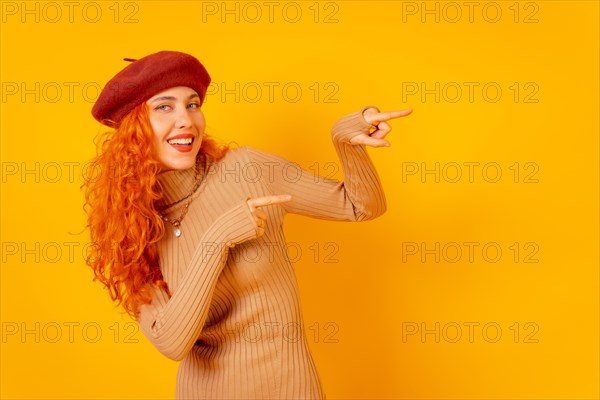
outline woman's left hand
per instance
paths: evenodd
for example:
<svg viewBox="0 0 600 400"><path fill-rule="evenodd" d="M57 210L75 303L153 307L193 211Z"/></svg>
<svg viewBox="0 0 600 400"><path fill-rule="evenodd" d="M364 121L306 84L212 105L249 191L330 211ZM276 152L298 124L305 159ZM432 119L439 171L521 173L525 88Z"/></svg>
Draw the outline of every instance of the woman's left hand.
<svg viewBox="0 0 600 400"><path fill-rule="evenodd" d="M383 138L391 131L391 127L387 122L388 120L401 117L406 116L412 113L412 109L401 110L399 111L379 112L374 108L368 108L363 113L364 120L372 125L375 130L370 133L362 133L351 138L349 143L356 144L361 144L376 147L389 147L390 143Z"/></svg>

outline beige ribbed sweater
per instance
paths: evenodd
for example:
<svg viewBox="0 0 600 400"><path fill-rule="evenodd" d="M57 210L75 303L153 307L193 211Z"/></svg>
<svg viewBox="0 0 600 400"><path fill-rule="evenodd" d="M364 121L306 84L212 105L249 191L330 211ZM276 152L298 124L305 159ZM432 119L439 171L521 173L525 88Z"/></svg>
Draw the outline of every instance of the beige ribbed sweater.
<svg viewBox="0 0 600 400"><path fill-rule="evenodd" d="M318 177L281 157L247 147L233 148L218 162L208 162L210 166L181 225L182 235L177 239L171 225L166 223L166 234L159 244L160 268L172 294L170 298L162 291L155 291L152 304L142 306L138 323L143 333L158 350L173 360L182 360L177 372L176 399L321 399L325 397L305 336L295 273L286 253L283 220L287 212L328 220L359 221L375 218L385 212L386 202L379 178L364 145L349 144L349 139L361 132L369 132L370 125L362 118L362 110L340 119L332 128L332 139L344 172L344 182ZM158 207L178 202L166 210L166 216L177 218L186 202L183 198L194 188L193 169L164 172L158 176L165 194ZM246 203L247 198L290 193L292 201L260 208L268 214L264 234L257 238L256 223Z"/></svg>

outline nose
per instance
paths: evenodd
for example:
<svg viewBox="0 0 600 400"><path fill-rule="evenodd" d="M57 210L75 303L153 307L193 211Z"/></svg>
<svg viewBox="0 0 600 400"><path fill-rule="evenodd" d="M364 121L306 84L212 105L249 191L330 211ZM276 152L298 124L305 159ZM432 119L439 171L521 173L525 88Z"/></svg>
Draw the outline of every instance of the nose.
<svg viewBox="0 0 600 400"><path fill-rule="evenodd" d="M188 111L186 107L181 107L177 113L175 123L176 127L181 128L186 128L191 126L191 119L188 113Z"/></svg>

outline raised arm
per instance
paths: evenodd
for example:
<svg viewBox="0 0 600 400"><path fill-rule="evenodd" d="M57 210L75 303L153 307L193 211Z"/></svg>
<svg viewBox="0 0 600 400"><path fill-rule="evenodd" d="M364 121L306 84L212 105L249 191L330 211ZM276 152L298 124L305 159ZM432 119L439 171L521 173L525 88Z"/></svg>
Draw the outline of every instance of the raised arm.
<svg viewBox="0 0 600 400"><path fill-rule="evenodd" d="M348 221L360 221L372 219L383 214L386 209L385 195L377 172L366 151L366 145L377 146L386 145L383 139L390 129L385 120L399 116L399 114L381 113L374 107L365 107L364 109L346 116L336 122L331 131L332 140L344 173L344 181L326 179L298 166L282 157L251 148L246 148L252 161L260 165L263 179L271 193L287 193L292 195L292 201L283 205L284 211L322 219ZM369 131L377 125L379 125L375 133Z"/></svg>

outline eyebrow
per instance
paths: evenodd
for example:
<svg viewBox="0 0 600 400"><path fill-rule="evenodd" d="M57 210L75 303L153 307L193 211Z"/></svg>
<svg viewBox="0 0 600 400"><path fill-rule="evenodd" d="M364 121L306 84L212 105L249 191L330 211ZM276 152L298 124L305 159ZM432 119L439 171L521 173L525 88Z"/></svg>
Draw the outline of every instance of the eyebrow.
<svg viewBox="0 0 600 400"><path fill-rule="evenodd" d="M169 100L177 100L177 98L173 96L160 96L162 97L158 97L152 100L151 103L154 103L158 101ZM191 99L199 96L198 94L194 93L189 96L188 99Z"/></svg>

